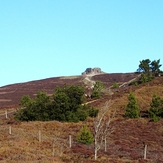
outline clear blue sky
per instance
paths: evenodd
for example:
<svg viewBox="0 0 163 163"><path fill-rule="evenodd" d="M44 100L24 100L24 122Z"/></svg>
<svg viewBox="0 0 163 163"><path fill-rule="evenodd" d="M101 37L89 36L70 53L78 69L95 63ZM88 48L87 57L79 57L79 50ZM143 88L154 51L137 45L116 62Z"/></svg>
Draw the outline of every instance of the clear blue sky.
<svg viewBox="0 0 163 163"><path fill-rule="evenodd" d="M11 84L60 76L79 75L89 67L99 67L104 71L108 73L122 72L124 73L131 72L135 72L141 60L146 59L155 60L160 59L163 65L163 0L0 0L0 61L1 59L0 70L1 77L0 86Z"/></svg>

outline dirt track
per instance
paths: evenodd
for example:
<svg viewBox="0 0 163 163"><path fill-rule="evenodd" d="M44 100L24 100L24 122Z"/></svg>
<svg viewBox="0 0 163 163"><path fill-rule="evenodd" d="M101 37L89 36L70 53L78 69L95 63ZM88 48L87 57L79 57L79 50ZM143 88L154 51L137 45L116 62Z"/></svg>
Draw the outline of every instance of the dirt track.
<svg viewBox="0 0 163 163"><path fill-rule="evenodd" d="M19 107L19 103L22 96L25 95L30 95L30 97L34 97L38 92L39 91L44 91L51 95L54 93L54 88L55 90L56 86L62 86L65 84L69 85L76 84L83 85L84 83L84 77L82 76L77 76L73 77L61 77L51 78L40 80L23 83L14 84L5 86L4 87L0 87L0 109L13 108ZM120 84L124 84L122 83L127 82L132 79L136 77L137 75L133 73L128 73L122 74L124 73L120 73L118 74L106 74L96 75L91 77L92 81L90 82L99 80L103 82L106 87L106 88L111 86L115 81L119 83Z"/></svg>

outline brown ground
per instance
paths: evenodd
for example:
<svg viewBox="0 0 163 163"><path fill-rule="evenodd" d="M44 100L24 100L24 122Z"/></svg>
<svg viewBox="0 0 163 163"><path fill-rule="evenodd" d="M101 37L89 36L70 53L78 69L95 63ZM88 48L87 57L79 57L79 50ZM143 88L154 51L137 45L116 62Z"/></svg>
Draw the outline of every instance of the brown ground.
<svg viewBox="0 0 163 163"><path fill-rule="evenodd" d="M92 120L90 119L83 123L60 123L55 121L49 122L23 122L19 123L12 120L12 117L6 120L5 115L1 115L0 124L0 162L4 163L7 162L28 162L35 163L43 162L47 163L54 162L59 163L63 162L68 163L93 163L100 162L104 163L108 162L113 163L159 163L163 162L163 120L156 122L152 122L149 118L145 117L145 112L149 109L151 100L154 92L163 98L163 78L161 77L145 84L137 86L125 86L119 89L113 90L114 94L105 96L89 104L96 107L100 107L104 106L105 102L110 99L114 104L110 107L111 111L116 109L116 116L114 120L111 124L114 128L114 133L107 139L107 153L102 148L98 154L98 160L94 162L93 145L83 145L76 142L76 136L78 132L84 124L92 128ZM4 108L18 106L21 96L25 94L29 94L33 96L40 90L44 90L50 94L53 94L54 89L57 85L59 86L65 84L82 84L83 78L80 76L76 78L53 78L25 83L12 85L3 87L0 88L0 99L1 110L0 115L4 110ZM140 107L142 118L136 119L127 119L123 117L125 111L125 107L128 102L127 98L130 91L133 91ZM136 77L136 74L105 74L92 77L95 80L101 80L109 88L115 81L121 84L127 82ZM143 160L144 152L144 146L147 145L147 159ZM42 137L42 142L38 142L38 132L40 129ZM69 148L69 135L72 135L72 148ZM12 135L9 134L9 126L12 126ZM53 157L52 154L53 150L55 151Z"/></svg>
<svg viewBox="0 0 163 163"><path fill-rule="evenodd" d="M10 107L10 108L14 107L18 107L19 105L20 100L23 95L29 95L32 97L36 95L40 90L47 92L50 95L52 95L56 86L62 86L65 84L70 85L74 84L78 84L82 85L84 84L83 79L84 81L84 77L82 76L73 76L71 77L57 77L45 79L41 80L15 84L9 85L2 87L0 87L0 109L2 108L6 108ZM95 81L98 80L102 81L106 86L107 87L111 86L114 82L118 82L120 84L128 81L136 77L138 75L133 73L124 74L121 73L117 74L105 74L93 76L92 79L93 80Z"/></svg>

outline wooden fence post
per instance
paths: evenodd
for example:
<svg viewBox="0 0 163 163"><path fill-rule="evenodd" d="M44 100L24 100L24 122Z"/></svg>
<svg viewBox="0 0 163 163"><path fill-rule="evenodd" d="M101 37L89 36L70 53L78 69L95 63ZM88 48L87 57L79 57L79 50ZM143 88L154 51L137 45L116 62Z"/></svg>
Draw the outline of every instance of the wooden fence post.
<svg viewBox="0 0 163 163"><path fill-rule="evenodd" d="M54 156L54 151L55 153L54 146L54 142L53 140L52 151L52 156Z"/></svg>
<svg viewBox="0 0 163 163"><path fill-rule="evenodd" d="M70 134L69 136L69 146L71 149L72 145L72 138Z"/></svg>
<svg viewBox="0 0 163 163"><path fill-rule="evenodd" d="M147 157L147 145L145 145L144 152L144 159L148 158Z"/></svg>
<svg viewBox="0 0 163 163"><path fill-rule="evenodd" d="M9 127L9 132L10 136L12 134L12 130L10 125Z"/></svg>
<svg viewBox="0 0 163 163"><path fill-rule="evenodd" d="M38 135L39 139L38 137L40 143L41 141L41 130L39 130Z"/></svg>
<svg viewBox="0 0 163 163"><path fill-rule="evenodd" d="M5 111L5 115L6 119L8 118L8 114L6 109Z"/></svg>
<svg viewBox="0 0 163 163"><path fill-rule="evenodd" d="M61 144L60 149L60 158L63 154L63 144Z"/></svg>

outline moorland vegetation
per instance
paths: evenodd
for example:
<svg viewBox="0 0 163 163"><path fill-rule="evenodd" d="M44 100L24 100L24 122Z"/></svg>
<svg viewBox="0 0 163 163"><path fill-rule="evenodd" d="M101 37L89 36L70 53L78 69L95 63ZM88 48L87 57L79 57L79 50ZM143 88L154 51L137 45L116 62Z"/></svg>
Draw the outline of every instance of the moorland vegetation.
<svg viewBox="0 0 163 163"><path fill-rule="evenodd" d="M27 95L23 96L20 102L20 104L23 108L17 110L15 114L15 118L16 120L25 121L48 121L55 120L63 122L77 122L86 120L88 116L91 117L96 117L98 113L98 109L96 108L91 107L85 104L83 104L84 100L84 87L80 86L71 85L71 86L64 85L63 87L57 87L52 97L48 96L45 92L40 91L33 100L29 95ZM98 95L98 91L96 91L97 93Z"/></svg>
<svg viewBox="0 0 163 163"><path fill-rule="evenodd" d="M21 100L20 105L24 108L18 110L15 114L15 119L23 121L33 121L37 120L42 121L46 121L55 120L65 122L76 122L83 121L87 119L87 117L96 117L98 113L98 109L91 107L88 105L84 104L84 98L85 91L84 86L74 85L69 86L65 85L62 87L57 87L52 97L49 97L45 92L39 91L35 98L31 99L29 95L24 95ZM148 82L152 80L163 72L159 69L162 65L160 63L160 59L152 61L147 59L140 61L139 67L136 72L141 74L138 80L129 84L132 85L136 85ZM163 117L163 109L162 107L163 103L161 98L156 95L154 95L152 100L151 107L149 111L149 116L153 118L154 121L156 121ZM125 117L132 118L140 118L140 110L135 97L131 91L128 97L129 102L126 107ZM105 88L101 81L96 81L93 88L91 96L92 99L96 98L100 98L101 94L101 90ZM114 82L112 88L119 88L118 82Z"/></svg>
<svg viewBox="0 0 163 163"><path fill-rule="evenodd" d="M110 95L105 95L103 90L105 87L101 81L96 81L90 98L85 97L85 88L81 85L64 85L60 87L56 87L52 96L43 91L39 91L33 98L28 95L21 96L20 104L21 108L17 110L14 116L15 120L9 119L1 121L0 136L1 143L0 150L0 160L4 161L6 160L14 162L22 161L49 162L81 162L85 163L106 162L127 162L134 163L161 162L163 158L162 154L163 150L162 145L163 147L162 131L163 117L162 74L160 60L155 60L151 62L149 59L141 60L137 72L138 76L135 81L129 82L127 86L123 87L115 80L110 88L114 93ZM67 136L72 135L73 143L71 147L67 147ZM148 145L147 156L148 160L143 159L144 145ZM102 107L110 98L113 103L110 105L103 108L107 109L103 111ZM42 141L37 138L38 130L42 132ZM12 126L12 135L6 132L9 125ZM87 104L87 100L92 103Z"/></svg>

